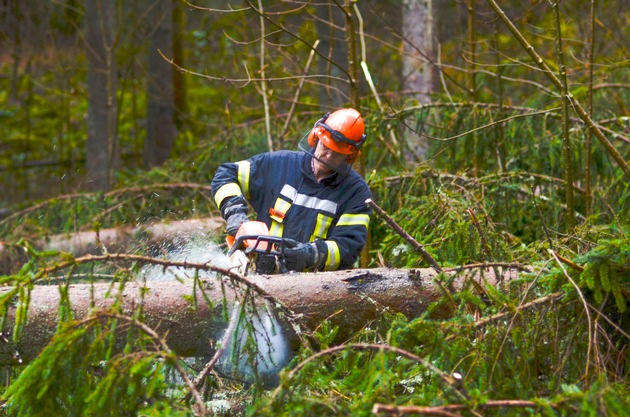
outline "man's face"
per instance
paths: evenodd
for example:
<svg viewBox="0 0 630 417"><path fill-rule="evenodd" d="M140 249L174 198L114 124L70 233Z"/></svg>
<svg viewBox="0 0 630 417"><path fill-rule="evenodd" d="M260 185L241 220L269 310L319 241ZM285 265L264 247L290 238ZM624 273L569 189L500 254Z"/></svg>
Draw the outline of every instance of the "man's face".
<svg viewBox="0 0 630 417"><path fill-rule="evenodd" d="M326 147L322 142L318 140L314 155L315 157L313 167L316 175L319 174L329 175L334 170L339 172L344 170L348 155L338 153Z"/></svg>

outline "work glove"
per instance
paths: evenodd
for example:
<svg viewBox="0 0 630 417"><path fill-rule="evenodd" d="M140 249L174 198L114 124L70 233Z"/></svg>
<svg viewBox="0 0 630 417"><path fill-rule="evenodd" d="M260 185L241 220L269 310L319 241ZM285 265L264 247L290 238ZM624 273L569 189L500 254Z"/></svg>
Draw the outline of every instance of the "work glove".
<svg viewBox="0 0 630 417"><path fill-rule="evenodd" d="M308 269L319 269L325 259L326 253L322 250L322 246L326 244L321 240L309 243L301 243L292 239L284 239L284 257L285 265L288 270L301 272Z"/></svg>
<svg viewBox="0 0 630 417"><path fill-rule="evenodd" d="M236 196L230 198L221 205L221 210L223 218L226 220L227 224L226 231L228 235L235 236L241 224L248 220L247 213L248 209L244 198L240 196Z"/></svg>
<svg viewBox="0 0 630 417"><path fill-rule="evenodd" d="M239 229L241 225L245 222L249 220L247 215L241 213L237 213L230 216L227 220L227 225L226 230L227 234L231 236L235 236Z"/></svg>

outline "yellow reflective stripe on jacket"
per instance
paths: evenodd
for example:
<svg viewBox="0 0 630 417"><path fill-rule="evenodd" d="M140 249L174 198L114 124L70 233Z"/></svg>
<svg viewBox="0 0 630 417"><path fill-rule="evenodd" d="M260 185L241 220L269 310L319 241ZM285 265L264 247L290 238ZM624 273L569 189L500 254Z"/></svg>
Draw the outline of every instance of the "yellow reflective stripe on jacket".
<svg viewBox="0 0 630 417"><path fill-rule="evenodd" d="M238 181L245 196L245 198L249 200L250 196L249 189L250 173L251 163L248 161L240 161L235 163L238 167Z"/></svg>
<svg viewBox="0 0 630 417"><path fill-rule="evenodd" d="M271 216L273 219L281 223L283 222L284 216L291 206L291 203L286 201L286 200L279 198L277 198L277 199L274 206L274 210L282 214L282 217Z"/></svg>
<svg viewBox="0 0 630 417"><path fill-rule="evenodd" d="M217 207L220 207L223 200L226 198L234 196L242 196L242 191L238 184L234 183L227 183L220 187L217 191L214 197Z"/></svg>
<svg viewBox="0 0 630 417"><path fill-rule="evenodd" d="M333 218L320 213L317 214L316 224L312 235L310 238L311 242L318 238L326 239L328 231L332 223Z"/></svg>
<svg viewBox="0 0 630 417"><path fill-rule="evenodd" d="M338 221L337 226L355 226L362 225L368 228L369 223L370 219L368 214L343 214Z"/></svg>
<svg viewBox="0 0 630 417"><path fill-rule="evenodd" d="M284 217L274 216L276 215L270 215L272 220L272 224L270 230L270 235L276 237L282 237L284 228L284 224L283 223ZM281 198L277 198L274 206L274 210L284 216L291 206L291 203Z"/></svg>
<svg viewBox="0 0 630 417"><path fill-rule="evenodd" d="M272 220L272 224L270 229L269 230L270 236L275 237L282 237L284 229L284 224L278 222L274 220Z"/></svg>
<svg viewBox="0 0 630 417"><path fill-rule="evenodd" d="M340 263L340 251L338 246L336 242L332 241L325 241L328 248L328 253L324 267L325 270L336 270Z"/></svg>

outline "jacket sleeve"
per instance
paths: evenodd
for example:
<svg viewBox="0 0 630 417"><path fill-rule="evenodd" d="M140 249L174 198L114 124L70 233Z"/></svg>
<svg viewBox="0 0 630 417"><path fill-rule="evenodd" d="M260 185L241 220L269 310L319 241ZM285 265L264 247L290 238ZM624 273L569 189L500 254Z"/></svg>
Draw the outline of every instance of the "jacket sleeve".
<svg viewBox="0 0 630 417"><path fill-rule="evenodd" d="M250 157L249 159L236 162L224 163L219 166L213 178L211 183L213 198L218 208L223 211L223 205L236 196L244 198L251 206L257 214L262 205L264 196L268 191L268 182L266 173L269 172L270 161L271 159L269 154L261 154Z"/></svg>
<svg viewBox="0 0 630 417"><path fill-rule="evenodd" d="M371 213L371 208L365 205L365 200L371 196L366 186L365 188L359 190L348 206L342 213L337 222L331 230L325 242L328 250L324 266L324 270L346 269L352 267L359 257L367 241L368 231Z"/></svg>
<svg viewBox="0 0 630 417"><path fill-rule="evenodd" d="M244 172L249 165L248 161L240 161L240 162L220 164L212 180L211 185L214 200L218 208L221 209L223 204L232 197L239 196L248 199L249 172Z"/></svg>

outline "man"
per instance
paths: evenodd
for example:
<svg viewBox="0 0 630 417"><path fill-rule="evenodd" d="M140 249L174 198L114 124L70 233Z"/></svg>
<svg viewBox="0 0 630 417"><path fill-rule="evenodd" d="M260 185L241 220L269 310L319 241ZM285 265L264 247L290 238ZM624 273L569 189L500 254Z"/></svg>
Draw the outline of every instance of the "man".
<svg viewBox="0 0 630 417"><path fill-rule="evenodd" d="M234 236L242 223L248 220L248 202L256 213L258 220L267 224L271 235L285 238L285 264L287 269L295 271L314 270L332 270L351 267L357 259L367 240L367 232L371 210L364 203L371 196L367 185L358 173L351 169L366 139L363 118L356 109L347 108L338 110L321 118L299 143L300 151L280 151L261 154L244 161L221 164L212 181L213 197L227 223L227 234Z"/></svg>

